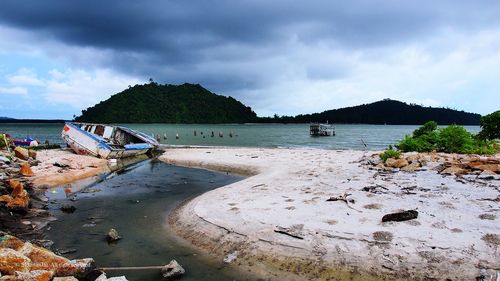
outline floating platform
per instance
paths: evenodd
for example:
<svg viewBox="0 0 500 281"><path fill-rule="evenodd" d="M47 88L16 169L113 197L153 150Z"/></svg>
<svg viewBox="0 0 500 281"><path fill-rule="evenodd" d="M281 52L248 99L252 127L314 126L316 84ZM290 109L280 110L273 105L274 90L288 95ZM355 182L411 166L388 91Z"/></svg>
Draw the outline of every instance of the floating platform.
<svg viewBox="0 0 500 281"><path fill-rule="evenodd" d="M313 123L311 124L310 125L310 135L313 136L334 136L335 134L335 128L333 125L326 123L327 124L317 123Z"/></svg>

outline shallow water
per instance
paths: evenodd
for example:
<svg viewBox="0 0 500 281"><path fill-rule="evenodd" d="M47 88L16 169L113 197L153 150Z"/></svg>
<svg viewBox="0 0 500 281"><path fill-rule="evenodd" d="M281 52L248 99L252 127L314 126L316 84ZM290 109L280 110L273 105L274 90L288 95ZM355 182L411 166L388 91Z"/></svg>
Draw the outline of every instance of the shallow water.
<svg viewBox="0 0 500 281"><path fill-rule="evenodd" d="M142 266L164 265L174 258L188 271L181 280L255 280L219 260L215 260L180 242L173 234L166 221L167 213L184 200L212 189L238 181L242 177L203 170L172 166L157 160L147 160L106 176L88 188L94 193L76 193L77 200L73 202L67 198L63 188L67 190L73 186L66 186L53 189L47 193L51 201L50 210L59 219L51 223L47 238L55 241L54 248L65 249L77 249L75 253L64 255L70 258L94 257L99 267ZM161 280L160 270L109 272L107 277L125 275L130 280ZM105 239L110 228L115 228L123 238L116 243L108 244ZM70 203L76 207L76 211L71 214L62 213L58 208L64 203Z"/></svg>
<svg viewBox="0 0 500 281"><path fill-rule="evenodd" d="M342 124L336 125L336 136L328 137L309 137L309 124L211 124L123 124L148 134L161 135L161 143L179 145L206 145L229 146L264 147L309 147L329 149L363 149L378 150L386 149L388 145L398 143L406 134L410 134L419 126L407 125L376 125L354 124ZM63 144L60 135L63 125L59 124L0 124L0 132L7 132L18 138L24 138L28 136L43 141L48 140L52 143ZM466 129L473 133L479 132L479 126L465 126ZM223 138L218 136L219 131L223 133ZM174 137L179 134L179 140ZM211 137L212 130L215 136ZM229 137L231 132L234 137ZM167 139L163 139L166 133ZM196 130L196 136L193 135Z"/></svg>

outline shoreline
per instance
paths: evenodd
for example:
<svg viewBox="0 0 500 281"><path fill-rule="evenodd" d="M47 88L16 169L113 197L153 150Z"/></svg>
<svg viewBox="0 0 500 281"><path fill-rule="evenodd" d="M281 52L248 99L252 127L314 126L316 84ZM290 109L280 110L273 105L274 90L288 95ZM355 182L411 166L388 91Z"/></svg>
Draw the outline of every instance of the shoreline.
<svg viewBox="0 0 500 281"><path fill-rule="evenodd" d="M289 280L303 280L309 278L324 280L330 278L379 280L413 278L418 279L433 278L472 279L480 275L495 276L499 263L498 246L499 228L494 226L500 211L479 197L498 198L498 179L487 181L461 181L453 176L441 175L435 170L439 161L433 162L433 156L429 155L429 164L414 172L395 171L365 164L377 160L375 151L336 151L312 149L214 148L169 149L159 159L170 164L250 175L242 181L207 192L178 207L167 220L178 234L189 242L219 258L235 256L237 265L255 270L257 265L262 276L277 280L287 274ZM418 209L418 219L402 222L380 222L384 214L407 209ZM330 197L347 194L356 201L351 204L325 201ZM379 185L385 187L379 192L365 192L361 188ZM437 154L436 159L458 156ZM479 219L485 214L494 219ZM493 238L489 242L485 237Z"/></svg>

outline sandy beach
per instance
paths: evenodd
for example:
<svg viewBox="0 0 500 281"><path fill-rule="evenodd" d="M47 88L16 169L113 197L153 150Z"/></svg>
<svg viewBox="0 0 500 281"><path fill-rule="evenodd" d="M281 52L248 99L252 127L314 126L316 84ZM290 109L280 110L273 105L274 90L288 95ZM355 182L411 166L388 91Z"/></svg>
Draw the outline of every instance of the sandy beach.
<svg viewBox="0 0 500 281"><path fill-rule="evenodd" d="M87 178L102 173L110 171L107 160L89 156L75 154L73 151L66 149L54 149L50 150L42 150L37 153L37 159L41 164L32 167L34 175L31 179L36 187L50 187L70 183L78 180Z"/></svg>
<svg viewBox="0 0 500 281"><path fill-rule="evenodd" d="M296 149L231 148L197 148L193 149L169 149L159 159L172 164L242 174L250 177L241 181L206 193L184 204L170 216L169 221L180 235L195 245L228 262L235 263L273 280L342 280L435 279L470 280L483 276L488 280L497 280L500 268L499 236L499 179L497 174L489 177L443 175L436 170L445 158L461 157L456 155L440 156L428 155L419 171L407 172L377 167L378 155L371 151ZM381 222L384 215L404 210L417 210L418 218L409 220Z"/></svg>

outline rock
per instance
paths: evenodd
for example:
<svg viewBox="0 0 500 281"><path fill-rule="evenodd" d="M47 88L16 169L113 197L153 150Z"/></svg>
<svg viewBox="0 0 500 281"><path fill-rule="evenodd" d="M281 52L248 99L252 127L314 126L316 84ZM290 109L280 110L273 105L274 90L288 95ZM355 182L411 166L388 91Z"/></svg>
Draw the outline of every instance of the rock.
<svg viewBox="0 0 500 281"><path fill-rule="evenodd" d="M442 171L441 170L441 174L448 175L454 175L467 173L465 172L467 171L457 166L452 166L447 168Z"/></svg>
<svg viewBox="0 0 500 281"><path fill-rule="evenodd" d="M60 208L61 211L67 213L71 213L75 212L76 208L75 206L68 204L63 204Z"/></svg>
<svg viewBox="0 0 500 281"><path fill-rule="evenodd" d="M479 179L490 180L491 180L495 179L500 178L496 173L489 170L483 170L478 176Z"/></svg>
<svg viewBox="0 0 500 281"><path fill-rule="evenodd" d="M32 242L36 245L50 250L52 247L54 243L52 240L44 239L37 239L39 240L35 240Z"/></svg>
<svg viewBox="0 0 500 281"><path fill-rule="evenodd" d="M95 279L95 281L106 281L108 280L106 274L104 273L103 272L100 276Z"/></svg>
<svg viewBox="0 0 500 281"><path fill-rule="evenodd" d="M55 252L59 255L64 255L77 252L77 249L69 248L65 248L67 249L56 249Z"/></svg>
<svg viewBox="0 0 500 281"><path fill-rule="evenodd" d="M26 149L18 146L18 147L15 148L14 151L16 157L23 160L28 160L29 158L29 151Z"/></svg>
<svg viewBox="0 0 500 281"><path fill-rule="evenodd" d="M86 258L82 259L71 260L63 267L63 271L59 271L58 274L60 276L74 276L78 278L78 279L82 279L97 269L94 259L90 258Z"/></svg>
<svg viewBox="0 0 500 281"><path fill-rule="evenodd" d="M22 190L20 194L19 194L15 197L9 202L7 202L6 206L10 209L16 211L23 211L27 209L29 204L29 196L26 190Z"/></svg>
<svg viewBox="0 0 500 281"><path fill-rule="evenodd" d="M9 248L17 251L18 250L24 245L24 242L17 238L13 236L6 234L2 234L0 237L0 248Z"/></svg>
<svg viewBox="0 0 500 281"><path fill-rule="evenodd" d="M34 160L30 159L29 161L28 159L28 164L29 162L30 166L34 167L32 166L37 166L42 162L38 160Z"/></svg>
<svg viewBox="0 0 500 281"><path fill-rule="evenodd" d="M105 272L99 269L95 269L91 271L83 278L86 280L95 280L93 281L105 280L103 281L107 280L107 278Z"/></svg>
<svg viewBox="0 0 500 281"><path fill-rule="evenodd" d="M420 159L420 155L418 154L410 154L412 155L408 155L406 158L407 161L411 163L411 162L418 161Z"/></svg>
<svg viewBox="0 0 500 281"><path fill-rule="evenodd" d="M0 272L4 274L11 275L15 274L16 271L22 272L26 272L30 270L31 263L30 259L22 254L12 249L8 248L0 248Z"/></svg>
<svg viewBox="0 0 500 281"><path fill-rule="evenodd" d="M8 181L9 186L13 189L12 193L12 197L15 197L20 194L24 190L24 186L23 185L20 181L13 179L12 179Z"/></svg>
<svg viewBox="0 0 500 281"><path fill-rule="evenodd" d="M30 158L35 159L37 158L37 152L35 150L31 149L29 151L28 149L28 154Z"/></svg>
<svg viewBox="0 0 500 281"><path fill-rule="evenodd" d="M74 278L76 277L70 276L68 277L57 277L53 278L53 281L78 281L78 279Z"/></svg>
<svg viewBox="0 0 500 281"><path fill-rule="evenodd" d="M390 158L386 160L385 165L389 167L397 168L401 168L408 165L409 164L407 160L405 159L398 159Z"/></svg>
<svg viewBox="0 0 500 281"><path fill-rule="evenodd" d="M13 197L9 195L4 195L0 196L0 202L8 203L9 202L13 200Z"/></svg>
<svg viewBox="0 0 500 281"><path fill-rule="evenodd" d="M11 161L9 158L2 156L0 156L0 161L6 164L9 164Z"/></svg>
<svg viewBox="0 0 500 281"><path fill-rule="evenodd" d="M107 241L109 242L113 242L118 240L121 239L121 238L116 230L112 228L113 229L110 229L107 235Z"/></svg>
<svg viewBox="0 0 500 281"><path fill-rule="evenodd" d="M120 276L116 277L112 277L107 279L107 281L128 281L125 276Z"/></svg>
<svg viewBox="0 0 500 281"><path fill-rule="evenodd" d="M172 280L181 276L185 274L185 270L181 267L176 260L171 260L170 263L162 267L161 272L165 280Z"/></svg>
<svg viewBox="0 0 500 281"><path fill-rule="evenodd" d="M58 272L65 267L65 265L69 263L69 260L63 257L58 256L52 252L48 250L41 247L36 246L29 242L25 242L23 246L19 250L20 253L31 260L32 264L31 265L30 270L44 270L53 271L56 276L61 276ZM69 275L62 275L67 276Z"/></svg>
<svg viewBox="0 0 500 281"><path fill-rule="evenodd" d="M393 221L404 221L408 220L415 219L418 217L418 211L412 210L409 210L405 211L394 213L387 214L383 216L382 221L382 222Z"/></svg>
<svg viewBox="0 0 500 281"><path fill-rule="evenodd" d="M27 177L30 177L34 175L33 171L31 169L29 164L27 163L22 163L20 169L20 174Z"/></svg>
<svg viewBox="0 0 500 281"><path fill-rule="evenodd" d="M403 168L400 169L403 171L410 172L414 172L419 170L420 168L421 167L419 162L413 162L408 165L403 167Z"/></svg>
<svg viewBox="0 0 500 281"><path fill-rule="evenodd" d="M479 165L473 166L473 168L478 169L484 171L490 171L494 173L500 173L500 165L498 164L481 164L483 165Z"/></svg>
<svg viewBox="0 0 500 281"><path fill-rule="evenodd" d="M48 281L52 280L53 274L51 271L41 270L32 270L34 271L26 272L15 272L15 273L14 277L18 279L15 280L37 281Z"/></svg>

